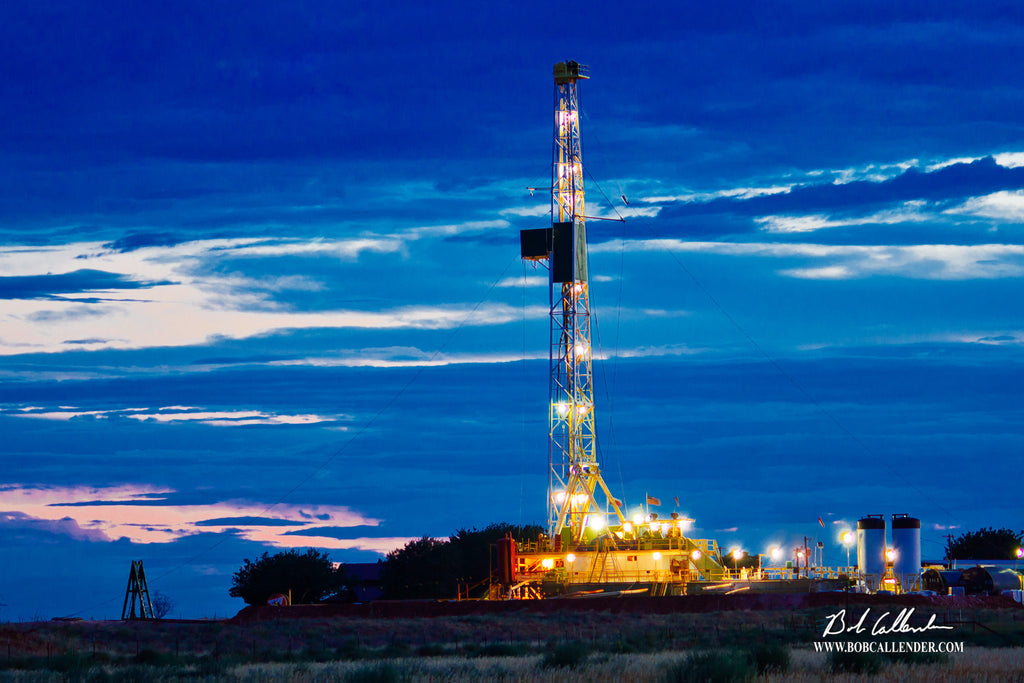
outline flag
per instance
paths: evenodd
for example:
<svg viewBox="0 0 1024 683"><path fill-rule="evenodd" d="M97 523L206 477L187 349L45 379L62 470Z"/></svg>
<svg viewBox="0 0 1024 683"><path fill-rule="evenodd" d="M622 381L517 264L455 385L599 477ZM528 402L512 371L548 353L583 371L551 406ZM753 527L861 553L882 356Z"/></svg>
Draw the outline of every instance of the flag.
<svg viewBox="0 0 1024 683"><path fill-rule="evenodd" d="M678 509L679 505L679 500L677 496L675 498L674 496L675 505Z"/></svg>
<svg viewBox="0 0 1024 683"><path fill-rule="evenodd" d="M825 527L825 525L821 517L818 518L819 525L823 528Z"/></svg>
<svg viewBox="0 0 1024 683"><path fill-rule="evenodd" d="M611 503L615 506L621 508L623 507L623 502L620 500L612 498Z"/></svg>
<svg viewBox="0 0 1024 683"><path fill-rule="evenodd" d="M647 494L646 501L648 505L660 506L661 504L660 499L654 497Z"/></svg>

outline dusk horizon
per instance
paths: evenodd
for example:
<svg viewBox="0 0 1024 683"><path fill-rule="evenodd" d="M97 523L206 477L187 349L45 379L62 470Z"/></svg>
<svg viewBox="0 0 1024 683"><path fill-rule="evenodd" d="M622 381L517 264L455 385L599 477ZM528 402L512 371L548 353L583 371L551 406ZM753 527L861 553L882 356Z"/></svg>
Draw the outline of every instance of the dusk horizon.
<svg viewBox="0 0 1024 683"><path fill-rule="evenodd" d="M0 622L70 616L118 619L132 560L143 560L150 587L174 600L173 617L231 616L245 605L227 592L243 559L292 548L318 548L338 562L373 562L412 540L497 523L545 525L548 478L549 295L547 270L520 259L519 230L551 226L552 65L569 58L590 66L580 89L587 214L588 235L597 448L605 481L632 515L649 497L695 521L690 535L755 554L821 540L826 566L847 564L839 535L866 515L906 513L922 521L922 559L941 561L947 538L986 527L1024 529L1017 472L1023 444L1024 325L1015 303L1024 285L1024 98L1016 69L1024 39L1024 13L1011 2L962 7L730 3L681 11L666 2L640 13L599 4L581 11L571 33L557 28L544 4L424 6L310 3L27 6L0 9L4 59L0 209Z"/></svg>

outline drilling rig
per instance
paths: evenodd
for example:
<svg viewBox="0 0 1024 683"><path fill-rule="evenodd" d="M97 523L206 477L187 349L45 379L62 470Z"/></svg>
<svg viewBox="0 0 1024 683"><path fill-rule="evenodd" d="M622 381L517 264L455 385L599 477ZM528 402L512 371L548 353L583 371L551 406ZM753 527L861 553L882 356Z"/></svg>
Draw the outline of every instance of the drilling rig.
<svg viewBox="0 0 1024 683"><path fill-rule="evenodd" d="M690 582L719 581L726 574L716 541L688 538L683 534L691 521L671 512L671 519L658 520L658 514L642 511L627 520L623 503L612 495L602 475L596 447L586 223L579 108L578 83L589 78L587 67L572 60L554 64L554 129L551 194L552 227L521 230L521 257L549 269L550 332L548 533L535 541L516 543L509 538L498 546L499 584L512 599L585 591L683 594Z"/></svg>
<svg viewBox="0 0 1024 683"><path fill-rule="evenodd" d="M620 502L612 496L601 474L596 455L596 448L584 192L577 81L588 78L585 66L572 61L555 65L555 118L551 194L552 227L521 231L521 255L525 259L549 265L551 334L550 363L548 526L551 534L565 545L584 542L587 528L602 530L610 520L625 523Z"/></svg>

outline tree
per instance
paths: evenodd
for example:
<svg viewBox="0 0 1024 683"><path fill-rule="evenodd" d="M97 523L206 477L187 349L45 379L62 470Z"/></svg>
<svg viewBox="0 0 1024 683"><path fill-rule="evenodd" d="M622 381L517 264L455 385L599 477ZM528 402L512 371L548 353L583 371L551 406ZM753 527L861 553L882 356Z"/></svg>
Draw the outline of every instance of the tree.
<svg viewBox="0 0 1024 683"><path fill-rule="evenodd" d="M950 559L1014 559L1018 550L1024 543L1024 532L1016 533L1006 528L983 528L975 532L968 532L948 541L946 547L946 556Z"/></svg>
<svg viewBox="0 0 1024 683"><path fill-rule="evenodd" d="M454 598L458 593L460 585L472 587L487 581L491 572L490 546L509 534L518 541L532 540L545 530L536 524L523 526L504 523L494 523L483 529L459 529L446 540L426 537L409 542L402 548L388 554L382 569L381 582L384 595L387 599Z"/></svg>
<svg viewBox="0 0 1024 683"><path fill-rule="evenodd" d="M254 562L246 558L239 570L234 573L230 593L231 597L239 597L251 605L264 605L270 596L278 593L288 594L290 590L293 604L305 604L319 602L339 592L345 584L345 575L340 567L336 569L326 554L310 548L304 553L294 549L271 556L266 552Z"/></svg>
<svg viewBox="0 0 1024 683"><path fill-rule="evenodd" d="M151 601L151 605L153 610L153 616L158 619L162 619L171 612L175 605L174 601L167 595L159 591L154 591Z"/></svg>
<svg viewBox="0 0 1024 683"><path fill-rule="evenodd" d="M456 594L454 576L455 568L452 562L448 541L425 536L409 542L402 548L387 554L381 573L381 583L384 598L391 599L441 598L452 597Z"/></svg>

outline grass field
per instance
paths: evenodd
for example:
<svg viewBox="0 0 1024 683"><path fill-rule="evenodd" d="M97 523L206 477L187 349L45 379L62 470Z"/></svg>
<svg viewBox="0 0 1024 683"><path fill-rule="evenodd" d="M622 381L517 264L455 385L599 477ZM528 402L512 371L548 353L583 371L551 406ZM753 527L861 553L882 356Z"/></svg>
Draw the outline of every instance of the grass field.
<svg viewBox="0 0 1024 683"><path fill-rule="evenodd" d="M953 621L954 631L918 634L917 639L964 642L965 652L945 655L831 655L813 651L824 617L835 609L824 605L815 609L656 614L564 609L542 613L513 612L502 614L405 618L284 618L260 621L11 623L0 625L0 681L536 681L826 681L1024 681L1024 610L1018 608L980 609L941 614L942 620ZM919 609L918 620L930 614Z"/></svg>

